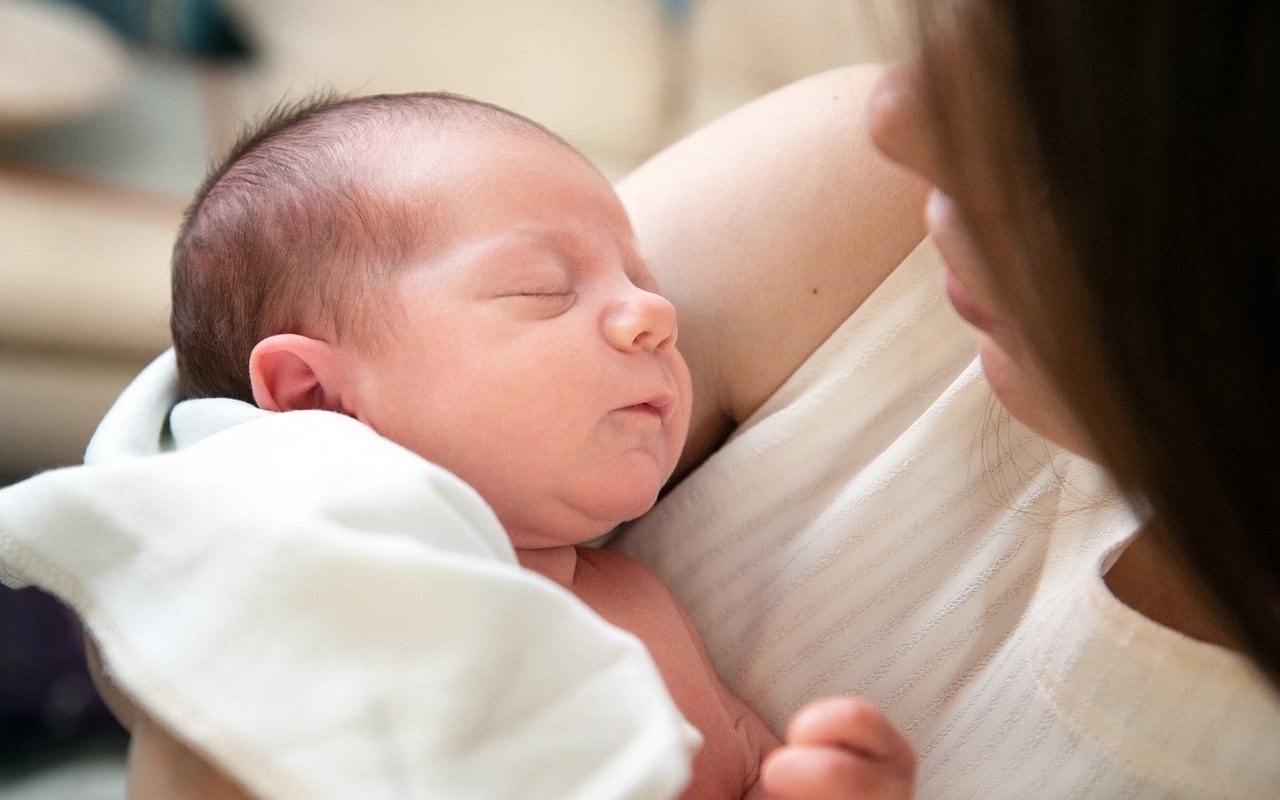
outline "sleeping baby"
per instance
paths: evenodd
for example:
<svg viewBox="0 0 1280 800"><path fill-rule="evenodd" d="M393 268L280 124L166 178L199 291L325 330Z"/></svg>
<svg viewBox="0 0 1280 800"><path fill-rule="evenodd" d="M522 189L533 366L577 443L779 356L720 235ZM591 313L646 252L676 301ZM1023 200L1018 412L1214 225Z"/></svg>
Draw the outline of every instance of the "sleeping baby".
<svg viewBox="0 0 1280 800"><path fill-rule="evenodd" d="M608 181L570 146L534 122L492 105L447 94L418 94L318 100L278 112L236 148L199 191L179 236L173 261L173 334L183 396L238 398L270 411L323 410L346 415L469 483L489 504L509 535L521 565L563 586L603 618L646 644L680 710L704 737L684 798L909 797L913 770L910 749L883 717L846 698L823 701L797 715L785 746L717 677L694 626L677 602L643 566L619 553L579 546L648 511L675 467L690 423L690 374L677 348L676 310L660 294L636 248L628 220Z"/></svg>

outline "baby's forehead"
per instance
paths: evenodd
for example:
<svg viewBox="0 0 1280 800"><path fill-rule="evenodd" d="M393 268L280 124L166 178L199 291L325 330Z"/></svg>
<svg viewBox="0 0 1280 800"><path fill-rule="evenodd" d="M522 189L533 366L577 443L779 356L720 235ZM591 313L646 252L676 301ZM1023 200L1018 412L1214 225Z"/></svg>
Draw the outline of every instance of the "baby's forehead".
<svg viewBox="0 0 1280 800"><path fill-rule="evenodd" d="M422 113L402 117L390 122L381 130L379 159L394 161L407 155L463 167L478 160L488 163L500 162L517 169L524 163L590 164L585 157L569 144L552 133L524 119L495 112L478 115L463 113L436 114Z"/></svg>
<svg viewBox="0 0 1280 800"><path fill-rule="evenodd" d="M515 126L496 127L467 120L455 121L424 120L418 123L398 123L366 143L355 172L384 194L401 196L405 202L447 205L463 216L496 202L528 195L604 191L611 195L607 180L577 151L540 130Z"/></svg>
<svg viewBox="0 0 1280 800"><path fill-rule="evenodd" d="M394 119L354 144L351 173L338 179L352 186L357 203L349 223L407 237L418 257L475 235L489 236L502 229L504 249L553 249L569 227L583 229L592 236L615 238L625 216L608 182L580 153L545 131L517 120L461 118L419 115ZM540 230L549 224L555 232Z"/></svg>

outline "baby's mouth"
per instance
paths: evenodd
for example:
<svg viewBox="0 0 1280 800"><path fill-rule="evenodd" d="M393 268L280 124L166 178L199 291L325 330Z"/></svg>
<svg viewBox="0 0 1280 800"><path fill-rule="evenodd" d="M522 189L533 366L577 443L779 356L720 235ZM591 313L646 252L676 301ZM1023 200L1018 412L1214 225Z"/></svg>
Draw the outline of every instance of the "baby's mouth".
<svg viewBox="0 0 1280 800"><path fill-rule="evenodd" d="M669 394L664 392L653 395L638 403L623 407L621 410L654 417L662 420L666 418L673 402L673 397Z"/></svg>
<svg viewBox="0 0 1280 800"><path fill-rule="evenodd" d="M621 410L656 416L660 418L664 415L663 406L650 402L646 402L625 407Z"/></svg>

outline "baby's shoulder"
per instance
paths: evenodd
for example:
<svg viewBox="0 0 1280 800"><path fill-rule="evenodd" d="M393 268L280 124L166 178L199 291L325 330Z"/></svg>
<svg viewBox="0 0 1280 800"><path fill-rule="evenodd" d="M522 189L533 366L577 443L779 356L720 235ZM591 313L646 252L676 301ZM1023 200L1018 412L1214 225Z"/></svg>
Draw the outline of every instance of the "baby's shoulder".
<svg viewBox="0 0 1280 800"><path fill-rule="evenodd" d="M679 630L683 628L685 615L676 599L649 569L630 556L609 550L589 548L578 548L578 559L572 590L585 603L615 625L640 633L636 628L650 626Z"/></svg>
<svg viewBox="0 0 1280 800"><path fill-rule="evenodd" d="M578 547L578 564L575 573L575 587L602 589L613 587L631 595L642 594L646 600L650 600L652 594L670 597L670 593L653 572L636 559L622 553L604 549Z"/></svg>
<svg viewBox="0 0 1280 800"><path fill-rule="evenodd" d="M596 570L638 575L644 574L657 583L657 578L650 572L648 568L636 559L621 552L603 548L579 546L575 549L580 563Z"/></svg>

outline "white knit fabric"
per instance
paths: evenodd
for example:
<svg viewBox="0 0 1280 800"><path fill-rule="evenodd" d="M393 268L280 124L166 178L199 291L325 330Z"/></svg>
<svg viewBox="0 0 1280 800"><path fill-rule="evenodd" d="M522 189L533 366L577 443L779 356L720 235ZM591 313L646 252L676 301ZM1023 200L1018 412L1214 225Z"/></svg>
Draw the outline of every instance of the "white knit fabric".
<svg viewBox="0 0 1280 800"><path fill-rule="evenodd" d="M1213 797L1254 798L1280 795L1280 703L1243 659L1158 626L1114 600L1101 580L1102 558L1134 533L1136 521L1096 467L1043 441L999 411L975 358L973 338L945 301L937 258L927 243L917 250L720 451L672 491L651 514L625 531L614 545L649 564L691 611L726 682L781 734L790 715L808 699L857 692L879 703L919 749L921 798Z"/></svg>

